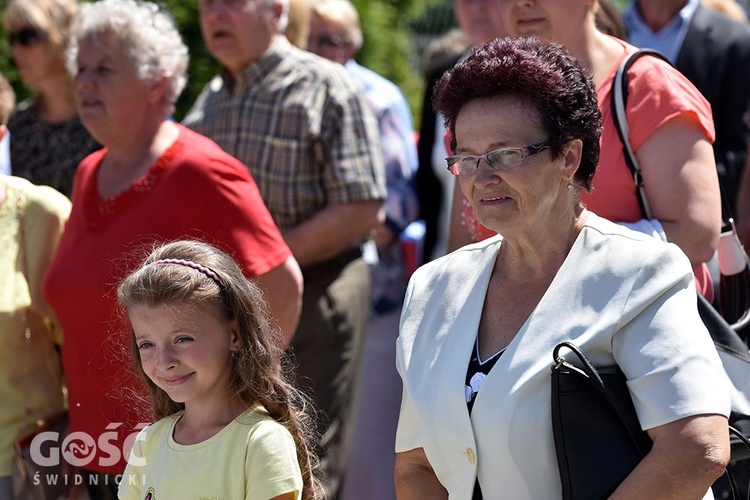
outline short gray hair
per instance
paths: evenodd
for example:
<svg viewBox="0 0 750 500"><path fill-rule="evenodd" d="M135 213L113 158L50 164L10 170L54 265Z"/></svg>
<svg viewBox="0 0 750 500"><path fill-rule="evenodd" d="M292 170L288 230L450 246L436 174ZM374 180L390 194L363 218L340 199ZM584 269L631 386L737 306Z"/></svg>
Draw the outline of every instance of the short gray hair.
<svg viewBox="0 0 750 500"><path fill-rule="evenodd" d="M340 28L345 30L347 39L346 42L351 44L357 52L360 50L363 44L363 37L358 12L350 0L315 0L312 5L312 12L328 23L332 23Z"/></svg>
<svg viewBox="0 0 750 500"><path fill-rule="evenodd" d="M100 0L93 3L82 4L81 9L72 26L69 46L67 50L67 69L75 76L77 72L77 58L81 42L85 40L112 36L124 46L135 66L138 78L144 81L165 77L169 80L164 99L166 105L172 108L187 83L188 50L182 39L172 16L166 9L154 3L138 0Z"/></svg>
<svg viewBox="0 0 750 500"><path fill-rule="evenodd" d="M282 5L282 12L279 21L279 25L277 31L279 33L284 33L288 25L289 20L288 13L289 15L290 4L289 0L265 0L266 6L271 7L278 5Z"/></svg>

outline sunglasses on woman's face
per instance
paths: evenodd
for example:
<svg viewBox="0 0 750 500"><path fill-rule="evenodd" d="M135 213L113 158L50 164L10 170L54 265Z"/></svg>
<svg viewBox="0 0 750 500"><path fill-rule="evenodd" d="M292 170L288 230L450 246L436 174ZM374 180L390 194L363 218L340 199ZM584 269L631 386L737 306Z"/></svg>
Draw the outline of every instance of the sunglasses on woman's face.
<svg viewBox="0 0 750 500"><path fill-rule="evenodd" d="M17 45L24 47L29 47L37 44L45 39L45 35L38 29L28 27L9 34L9 43L11 47Z"/></svg>

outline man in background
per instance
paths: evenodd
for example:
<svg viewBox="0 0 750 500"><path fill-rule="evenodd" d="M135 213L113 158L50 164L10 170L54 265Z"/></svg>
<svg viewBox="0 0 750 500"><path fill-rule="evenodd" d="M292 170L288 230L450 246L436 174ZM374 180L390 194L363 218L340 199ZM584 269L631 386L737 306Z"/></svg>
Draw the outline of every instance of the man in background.
<svg viewBox="0 0 750 500"><path fill-rule="evenodd" d="M401 309L409 276L403 258L399 236L417 216L419 207L411 179L417 165L417 155L410 109L400 89L387 79L356 63L354 58L364 42L358 13L349 0L315 0L312 5L308 50L343 65L350 74L362 84L378 121L381 147L386 171L387 199L385 206L385 222L378 226L374 240L377 246L377 262L372 265L371 315L366 339L360 400L349 463L341 498L345 500L395 500L393 473L395 461L394 446L401 396L401 382L395 366L396 345Z"/></svg>
<svg viewBox="0 0 750 500"><path fill-rule="evenodd" d="M221 73L208 83L184 119L185 125L207 136L248 166L272 215L304 273L304 291L301 318L289 348L296 365L298 384L311 393L322 412L319 428L322 437L319 450L327 499L336 499L346 466L354 420L369 307L370 283L369 269L362 259L361 245L378 223L378 215L386 195L385 180L376 121L363 92L341 66L292 46L283 34L287 24L288 0L200 0L200 24L205 45L222 66Z"/></svg>
<svg viewBox="0 0 750 500"><path fill-rule="evenodd" d="M629 42L639 47L659 50L689 79L711 104L716 133L714 151L721 187L733 214L736 210L736 198L744 166L750 130L742 118L750 102L750 25L733 20L700 4L700 0L634 0L623 14Z"/></svg>

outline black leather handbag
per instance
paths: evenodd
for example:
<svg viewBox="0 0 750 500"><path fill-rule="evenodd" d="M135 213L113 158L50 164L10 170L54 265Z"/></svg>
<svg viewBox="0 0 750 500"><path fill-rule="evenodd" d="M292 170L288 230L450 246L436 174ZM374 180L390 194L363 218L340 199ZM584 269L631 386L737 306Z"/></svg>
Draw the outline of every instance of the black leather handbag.
<svg viewBox="0 0 750 500"><path fill-rule="evenodd" d="M618 367L595 368L579 348L574 343L564 342L556 346L553 352L554 364L552 368L552 419L555 447L561 479L563 500L604 500L612 493L651 449L652 443L646 432L641 430L627 386L625 377ZM570 364L560 353L561 348L567 348L579 358L582 368Z"/></svg>
<svg viewBox="0 0 750 500"><path fill-rule="evenodd" d="M577 345L570 342L562 342L553 349L554 363L552 367L551 388L552 423L555 448L561 480L563 500L604 500L610 496L650 450L653 443L647 433L641 429L623 373L616 365L611 367L595 368ZM713 486L714 492L727 492L716 498L731 498L739 500L741 496L731 473L726 470L724 475ZM750 442L741 432L730 426L730 435L739 441L740 446L750 449ZM568 348L580 361L580 368L567 361L560 353L562 348Z"/></svg>

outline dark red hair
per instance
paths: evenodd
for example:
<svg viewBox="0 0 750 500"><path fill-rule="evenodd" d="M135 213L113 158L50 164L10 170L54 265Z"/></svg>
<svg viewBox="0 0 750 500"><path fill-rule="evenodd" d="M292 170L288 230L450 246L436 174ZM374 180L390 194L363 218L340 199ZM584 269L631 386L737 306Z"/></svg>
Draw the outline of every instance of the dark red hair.
<svg viewBox="0 0 750 500"><path fill-rule="evenodd" d="M583 143L581 163L574 178L579 186L591 191L591 182L599 160L601 127L601 115L599 110L595 87L587 72L564 46L534 38L515 38L495 39L475 48L469 56L445 74L436 86L433 102L433 108L444 116L446 126L453 134L453 145L455 149L455 123L460 110L469 102L478 99L506 96L514 96L534 110L541 119L541 125L547 133L549 141L559 141L558 145L551 148L556 157L562 154L565 142L579 138Z"/></svg>

